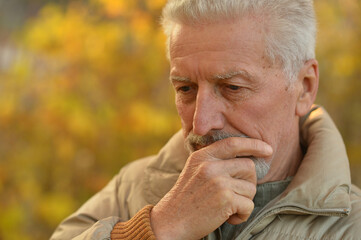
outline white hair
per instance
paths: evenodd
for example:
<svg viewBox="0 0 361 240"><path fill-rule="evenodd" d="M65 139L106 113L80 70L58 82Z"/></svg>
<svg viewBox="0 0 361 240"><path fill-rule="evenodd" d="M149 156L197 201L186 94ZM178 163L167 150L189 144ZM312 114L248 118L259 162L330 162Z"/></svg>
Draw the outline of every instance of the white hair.
<svg viewBox="0 0 361 240"><path fill-rule="evenodd" d="M226 20L234 20L249 16L255 16L259 18L264 25L265 46L265 55L272 64L279 63L282 68L285 75L291 82L296 79L299 72L305 61L315 58L316 23L312 0L169 0L163 10L162 24L168 39L167 46L169 49L170 36L175 24L195 25L204 24L211 24Z"/></svg>

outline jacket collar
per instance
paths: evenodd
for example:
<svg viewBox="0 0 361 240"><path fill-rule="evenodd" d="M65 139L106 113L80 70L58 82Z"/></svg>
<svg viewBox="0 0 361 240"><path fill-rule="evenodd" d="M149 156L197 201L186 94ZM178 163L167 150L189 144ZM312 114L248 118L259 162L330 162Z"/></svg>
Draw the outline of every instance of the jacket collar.
<svg viewBox="0 0 361 240"><path fill-rule="evenodd" d="M173 186L177 180L184 166L189 155L184 146L184 139L182 133L182 131L178 131L159 152L158 155L149 162L145 170L143 189L144 196L147 203L155 205Z"/></svg>
<svg viewBox="0 0 361 240"><path fill-rule="evenodd" d="M349 194L351 187L351 183L348 160L344 144L341 136L330 117L323 108L315 106L308 115L300 120L300 129L301 143L306 149L306 153L296 174L287 188L277 200L276 205L287 205L298 206L307 209L323 209L327 210L334 209L344 209L348 212L350 208L350 203ZM189 155L184 146L184 140L181 131L178 131L163 148L156 157L149 162L145 172L145 179L144 189L146 201L151 204L155 204L172 188L184 166Z"/></svg>
<svg viewBox="0 0 361 240"><path fill-rule="evenodd" d="M349 163L344 143L340 134L332 120L326 111L322 107L315 106L300 122L300 131L301 143L306 149L306 153L296 174L288 187L282 194L278 204L289 204L298 205L308 209L322 209L326 210L339 209L345 209L347 213L350 208L350 203L349 194L351 190L351 180L350 176Z"/></svg>

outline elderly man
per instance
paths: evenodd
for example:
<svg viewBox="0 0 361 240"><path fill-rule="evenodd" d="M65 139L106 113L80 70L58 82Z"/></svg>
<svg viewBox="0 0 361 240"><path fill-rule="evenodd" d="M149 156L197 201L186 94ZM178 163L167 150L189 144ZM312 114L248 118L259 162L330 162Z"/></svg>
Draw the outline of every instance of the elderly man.
<svg viewBox="0 0 361 240"><path fill-rule="evenodd" d="M318 64L314 55L315 37L315 19L311 0L170 0L163 10L163 26L167 35L170 65L170 78L176 93L176 106L182 122L183 133L177 133L157 155L136 161L123 168L117 176L101 191L61 224L53 235L51 239L110 239L208 239L355 239L361 237L361 191L351 184L347 157L341 137L329 116L323 109L312 105L316 96L318 85Z"/></svg>

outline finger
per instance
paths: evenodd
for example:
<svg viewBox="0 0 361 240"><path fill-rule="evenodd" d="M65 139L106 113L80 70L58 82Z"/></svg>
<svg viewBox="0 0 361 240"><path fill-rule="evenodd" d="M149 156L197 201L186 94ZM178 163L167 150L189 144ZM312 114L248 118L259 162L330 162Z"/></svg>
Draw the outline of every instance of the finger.
<svg viewBox="0 0 361 240"><path fill-rule="evenodd" d="M235 194L251 199L253 199L256 193L257 187L256 189L257 183L256 174L254 170L252 171L246 171L243 175L236 178L230 176L222 170L219 172L214 172L210 173L210 171L202 170L202 179L208 179L207 182L212 189L226 190L232 192L230 193ZM219 167L219 165L214 165L214 163L222 162L220 160L215 162L211 162L215 167Z"/></svg>
<svg viewBox="0 0 361 240"><path fill-rule="evenodd" d="M237 214L233 214L232 217L231 215L227 221L227 223L234 225L236 225L240 224L245 221L244 218L240 218Z"/></svg>
<svg viewBox="0 0 361 240"><path fill-rule="evenodd" d="M230 159L232 158L245 156L266 157L271 156L273 151L271 146L266 143L262 141L257 139L236 137L231 137L217 141L210 145L198 151L203 151L217 159Z"/></svg>
<svg viewBox="0 0 361 240"><path fill-rule="evenodd" d="M228 220L227 219L227 223L234 225L237 225L247 221L247 218L248 220L249 216L241 216L241 217L237 214L233 214L235 215L230 216Z"/></svg>
<svg viewBox="0 0 361 240"><path fill-rule="evenodd" d="M222 161L218 161L210 162L215 166L212 166L216 169L220 170L221 173L229 176L236 179L243 179L255 184L257 183L257 176L254 161L248 158L233 158L235 159L230 159Z"/></svg>
<svg viewBox="0 0 361 240"><path fill-rule="evenodd" d="M230 179L229 182L231 188L234 192L236 194L240 196L242 196L251 200L253 199L255 195L257 190L256 185L256 183L241 179Z"/></svg>
<svg viewBox="0 0 361 240"><path fill-rule="evenodd" d="M237 201L236 212L228 218L227 222L234 225L239 224L243 222L247 221L251 214L254 208L254 202L251 200L242 196L239 196L235 195L237 199L235 200Z"/></svg>

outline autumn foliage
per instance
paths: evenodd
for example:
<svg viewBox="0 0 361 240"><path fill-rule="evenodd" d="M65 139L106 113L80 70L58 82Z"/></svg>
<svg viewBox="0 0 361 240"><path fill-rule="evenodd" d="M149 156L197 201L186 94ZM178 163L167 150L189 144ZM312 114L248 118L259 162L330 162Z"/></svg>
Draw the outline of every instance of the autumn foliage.
<svg viewBox="0 0 361 240"><path fill-rule="evenodd" d="M172 134L181 128L174 106L173 94L168 79L168 65L165 55L165 38L160 27L159 18L165 0L132 0L32 1L24 1L28 7L36 2L37 10L30 16L26 16L22 24L8 32L0 29L0 217L0 239L47 239L61 220L74 211L91 196L98 191L127 163L140 157L156 153ZM345 139L351 161L354 181L361 185L361 127L361 16L360 0L315 0L319 26L319 32L317 54L320 65L321 84L317 102L325 106L334 118Z"/></svg>

